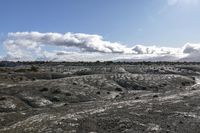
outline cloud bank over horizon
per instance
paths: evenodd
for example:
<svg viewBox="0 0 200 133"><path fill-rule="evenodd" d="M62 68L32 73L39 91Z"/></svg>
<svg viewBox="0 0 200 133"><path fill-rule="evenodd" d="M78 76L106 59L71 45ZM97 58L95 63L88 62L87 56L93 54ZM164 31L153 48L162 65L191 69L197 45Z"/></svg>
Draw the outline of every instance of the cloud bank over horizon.
<svg viewBox="0 0 200 133"><path fill-rule="evenodd" d="M102 36L98 35L79 33L72 33L70 32L62 34L63 33L54 33L50 32L46 33L34 32L16 32L14 33L9 33L3 43L6 50L6 54L4 57L0 57L0 60L17 61L33 61L37 60L52 61L94 61L98 60L103 61L113 60L124 61L200 61L200 44L186 43L183 47L177 48L164 47L152 46L136 45L132 47L129 47L121 43L117 42L106 41ZM51 51L48 47L52 47Z"/></svg>

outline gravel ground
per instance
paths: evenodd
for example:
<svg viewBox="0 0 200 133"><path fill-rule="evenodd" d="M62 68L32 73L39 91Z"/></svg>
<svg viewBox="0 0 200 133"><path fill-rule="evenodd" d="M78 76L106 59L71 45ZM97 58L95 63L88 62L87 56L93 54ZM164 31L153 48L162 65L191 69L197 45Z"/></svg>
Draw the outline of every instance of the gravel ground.
<svg viewBox="0 0 200 133"><path fill-rule="evenodd" d="M32 63L11 63L12 65L1 61L0 66L0 132L5 133L57 133L140 133L146 132L151 133L200 133L200 65L197 63L111 63L113 62L102 63L98 62L94 63L40 63L36 62Z"/></svg>

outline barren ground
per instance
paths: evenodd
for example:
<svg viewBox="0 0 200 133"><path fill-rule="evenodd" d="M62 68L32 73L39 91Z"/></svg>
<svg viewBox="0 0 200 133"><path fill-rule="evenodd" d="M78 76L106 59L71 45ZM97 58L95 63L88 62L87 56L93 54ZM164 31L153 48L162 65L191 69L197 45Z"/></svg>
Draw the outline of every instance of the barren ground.
<svg viewBox="0 0 200 133"><path fill-rule="evenodd" d="M200 63L111 63L113 62L102 63L98 62L94 63L45 63L41 62L29 63L22 63L0 62L0 133L27 133L31 132L35 133L39 132L58 133L118 133L116 132L131 133L149 132L156 133L200 133Z"/></svg>

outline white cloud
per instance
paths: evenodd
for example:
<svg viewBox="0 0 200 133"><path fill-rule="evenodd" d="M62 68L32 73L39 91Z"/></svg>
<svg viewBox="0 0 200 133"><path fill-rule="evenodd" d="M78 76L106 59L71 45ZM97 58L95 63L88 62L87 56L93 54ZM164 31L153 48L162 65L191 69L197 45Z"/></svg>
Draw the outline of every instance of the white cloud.
<svg viewBox="0 0 200 133"><path fill-rule="evenodd" d="M196 4L200 1L198 0L168 0L168 5L172 6L182 4L180 5L185 4Z"/></svg>
<svg viewBox="0 0 200 133"><path fill-rule="evenodd" d="M98 60L102 61L115 60L140 61L144 60L149 61L179 61L177 60L184 61L200 61L200 44L196 44L188 43L183 46L184 47L176 48L162 47L152 46L136 45L132 47L128 47L120 43L112 42L103 40L103 37L98 35L94 35L79 33L68 33L64 34L56 33L50 33L28 32L19 32L15 33L9 33L6 40L4 41L4 45L7 51L7 55L2 59L6 60L19 61L17 60L24 61L44 60L61 61L94 61ZM79 50L70 49L71 46ZM49 50L48 47L53 47L53 50ZM56 49L59 47L61 49Z"/></svg>
<svg viewBox="0 0 200 133"><path fill-rule="evenodd" d="M15 33L9 33L8 35L8 39L4 42L7 46L8 45L18 46L31 49L37 49L41 47L41 45L51 45L58 46L71 47L75 47L87 52L93 52L112 53L131 53L131 49L130 49L123 45L119 43L115 42L104 41L102 36L96 35L92 35L80 33L67 33L63 34L57 33L49 33L29 32L17 32Z"/></svg>
<svg viewBox="0 0 200 133"><path fill-rule="evenodd" d="M184 45L182 50L184 51L182 52L188 54L200 52L200 44L188 43L185 45Z"/></svg>
<svg viewBox="0 0 200 133"><path fill-rule="evenodd" d="M132 48L132 49L135 53L140 54L170 54L179 53L182 51L178 48L174 48L164 47L151 46L137 45Z"/></svg>

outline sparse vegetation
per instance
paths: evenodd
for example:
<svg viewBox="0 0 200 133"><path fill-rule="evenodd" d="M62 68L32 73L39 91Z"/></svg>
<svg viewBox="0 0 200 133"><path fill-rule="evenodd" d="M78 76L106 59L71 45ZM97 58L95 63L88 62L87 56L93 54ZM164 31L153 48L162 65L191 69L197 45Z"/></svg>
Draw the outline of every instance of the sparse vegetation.
<svg viewBox="0 0 200 133"><path fill-rule="evenodd" d="M151 62L100 62L95 62L29 62L0 62L0 132L46 132L50 131L55 132L106 132L158 132L199 132L199 127L198 116L200 88L199 82L200 72L200 63L160 62L153 63Z"/></svg>

